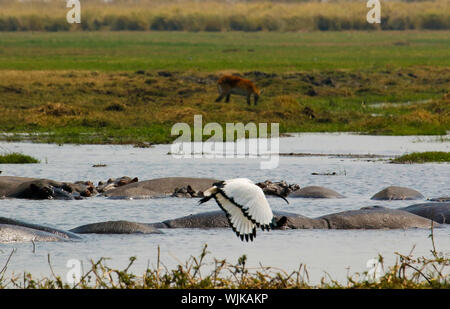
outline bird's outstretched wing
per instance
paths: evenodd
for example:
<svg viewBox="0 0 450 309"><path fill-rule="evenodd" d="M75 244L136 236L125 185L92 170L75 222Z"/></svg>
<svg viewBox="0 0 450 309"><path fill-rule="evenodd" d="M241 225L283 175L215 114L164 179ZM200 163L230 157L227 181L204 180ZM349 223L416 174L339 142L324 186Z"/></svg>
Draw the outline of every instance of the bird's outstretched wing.
<svg viewBox="0 0 450 309"><path fill-rule="evenodd" d="M254 184L250 179L243 178L224 181L222 185L217 187L218 192L226 199L234 205L239 208L244 216L258 227L260 227L264 230L270 230L273 223L273 214L269 204L261 188Z"/></svg>
<svg viewBox="0 0 450 309"><path fill-rule="evenodd" d="M214 197L219 206L225 213L230 225L234 231L241 240L252 241L256 236L256 225L244 215L241 209L231 202L219 192L217 192Z"/></svg>
<svg viewBox="0 0 450 309"><path fill-rule="evenodd" d="M264 230L269 230L276 224L273 215L272 211L262 189L254 184L251 180L244 178L238 178L214 183L212 187L208 189L204 192L204 198L200 199L200 203L204 203L214 197L219 206L225 213L230 225L235 233L243 240L253 240L256 236L256 227L260 227Z"/></svg>

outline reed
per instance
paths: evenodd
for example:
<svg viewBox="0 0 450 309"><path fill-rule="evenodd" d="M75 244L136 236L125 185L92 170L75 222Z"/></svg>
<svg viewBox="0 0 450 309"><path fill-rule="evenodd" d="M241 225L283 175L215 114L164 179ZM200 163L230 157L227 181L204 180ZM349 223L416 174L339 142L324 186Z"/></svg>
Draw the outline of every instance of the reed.
<svg viewBox="0 0 450 309"><path fill-rule="evenodd" d="M335 31L346 30L401 30L420 29L435 30L450 29L450 10L447 0L423 1L391 1L382 3L382 24L367 24L366 19L367 10L365 1L347 1L343 0L322 2L316 1L236 1L203 0L199 1L189 0L167 1L158 1L142 0L136 1L118 0L106 3L99 0L90 1L82 4L82 25L70 25L64 20L68 10L65 6L65 1L57 0L40 1L34 0L20 2L2 0L0 4L2 10L0 14L0 31L89 31L106 30L119 31L123 30L134 31L164 30L170 31L294 31L331 30Z"/></svg>
<svg viewBox="0 0 450 309"><path fill-rule="evenodd" d="M450 282L448 276L448 268L450 264L450 259L442 253L433 248L429 257L414 257L411 251L408 255L396 253L396 263L391 266L385 266L383 256L378 257L378 268L381 272L379 276L372 275L369 271L348 276L346 283L341 283L331 278L323 277L319 284L310 284L308 269L304 264L300 264L298 269L293 271L285 271L277 268L261 266L255 267L247 267L247 256L243 255L234 264L222 259L215 259L208 263L209 253L205 244L198 257L192 256L186 261L171 269L165 266L160 259L160 250L158 246L157 266L147 268L143 275L133 274L130 269L137 257L131 257L127 266L123 269L117 269L109 267L106 258L101 258L97 261L91 260L91 266L86 272L82 274L79 282L72 284L67 283L64 278L54 273L49 254L48 259L52 277L36 278L28 272L20 275L6 275L9 263L15 251L9 255L4 266L0 272L0 288L33 289L318 289L450 289Z"/></svg>

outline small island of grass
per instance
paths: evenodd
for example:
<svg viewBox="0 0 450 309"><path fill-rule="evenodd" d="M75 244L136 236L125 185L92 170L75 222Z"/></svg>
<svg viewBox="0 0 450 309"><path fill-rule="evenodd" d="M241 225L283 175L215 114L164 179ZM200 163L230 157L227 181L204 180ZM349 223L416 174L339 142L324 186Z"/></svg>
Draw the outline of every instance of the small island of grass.
<svg viewBox="0 0 450 309"><path fill-rule="evenodd" d="M436 162L441 163L446 162L450 162L450 152L439 152L435 151L437 152L416 152L404 155L401 156L396 158L391 161L393 163L405 164L419 163Z"/></svg>
<svg viewBox="0 0 450 309"><path fill-rule="evenodd" d="M1 154L0 155L0 164L21 164L36 163L41 162L37 159L33 157L24 154L13 152L15 153Z"/></svg>

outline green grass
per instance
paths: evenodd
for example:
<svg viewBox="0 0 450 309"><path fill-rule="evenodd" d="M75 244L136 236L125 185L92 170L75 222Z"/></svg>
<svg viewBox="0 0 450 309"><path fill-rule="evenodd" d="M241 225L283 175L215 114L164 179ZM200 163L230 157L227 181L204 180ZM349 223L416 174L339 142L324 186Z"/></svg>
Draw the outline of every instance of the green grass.
<svg viewBox="0 0 450 309"><path fill-rule="evenodd" d="M399 157L392 160L392 163L420 163L435 162L439 163L450 162L450 152L415 152L413 153L404 155Z"/></svg>
<svg viewBox="0 0 450 309"><path fill-rule="evenodd" d="M408 31L391 32L323 32L301 33L242 33L238 32L216 33L162 32L105 32L71 33L0 33L0 69L17 70L92 70L115 71L158 70L190 70L206 72L225 70L284 72L291 71L344 69L373 70L388 67L427 66L450 67L450 59L447 55L450 48L449 31L428 32Z"/></svg>
<svg viewBox="0 0 450 309"><path fill-rule="evenodd" d="M33 133L25 138L37 142L66 143L107 143L126 144L142 142L167 143L175 139L170 134L171 126L179 121L192 124L195 113L203 115L204 122L217 122L224 126L228 122L254 122L279 123L281 132L358 132L368 134L409 135L446 135L450 124L450 100L448 89L450 58L446 56L450 48L449 31L429 32L410 31L396 32L316 32L312 33L234 32L217 33L165 32L148 32L0 33L0 131L12 133L0 139L12 141L25 139L20 133ZM223 73L238 73L252 80L265 91L257 107L248 107L242 97L233 96L229 104L213 102L217 96L216 80ZM397 103L380 107L372 104L379 102Z"/></svg>
<svg viewBox="0 0 450 309"><path fill-rule="evenodd" d="M0 155L0 164L22 164L35 163L39 163L40 161L30 156L19 153L10 153L8 154Z"/></svg>

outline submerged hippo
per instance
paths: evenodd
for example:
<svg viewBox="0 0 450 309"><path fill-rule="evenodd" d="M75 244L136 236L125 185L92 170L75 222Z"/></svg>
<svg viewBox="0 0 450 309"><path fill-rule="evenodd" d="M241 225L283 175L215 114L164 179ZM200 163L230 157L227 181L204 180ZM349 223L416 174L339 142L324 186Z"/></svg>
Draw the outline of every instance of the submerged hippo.
<svg viewBox="0 0 450 309"><path fill-rule="evenodd" d="M212 186L213 183L218 182L218 180L205 178L168 177L170 178L161 178L131 183L108 191L104 193L104 196L117 199L138 198L144 198L163 197L171 195L175 192L177 188L181 188L189 186L194 192L203 191Z"/></svg>
<svg viewBox="0 0 450 309"><path fill-rule="evenodd" d="M158 230L153 226L149 224L132 222L126 221L106 221L108 222L103 222L84 225L70 230L70 232L81 234L137 234L135 233L144 234L161 234L162 232Z"/></svg>
<svg viewBox="0 0 450 309"><path fill-rule="evenodd" d="M154 226L158 228L226 228L230 227L224 211L210 211L212 212L207 212L183 217L152 224ZM295 229L300 228L304 229L315 228L324 228L325 224L303 216L298 214L279 211L275 211L273 212L277 225L274 229L280 228L282 229L287 228L291 228Z"/></svg>
<svg viewBox="0 0 450 309"><path fill-rule="evenodd" d="M7 176L0 176L0 196L4 196L5 197L18 186L26 182L37 180L34 178L23 177Z"/></svg>
<svg viewBox="0 0 450 309"><path fill-rule="evenodd" d="M327 215L316 218L319 220L325 220L329 229L396 229L419 228L429 228L431 225L431 220L421 217L403 210L390 209L379 206L373 206L369 207L365 207L358 210L351 210Z"/></svg>
<svg viewBox="0 0 450 309"><path fill-rule="evenodd" d="M2 227L0 230L0 242L25 241L31 240L36 241L56 241L81 240L80 236L68 231L58 229L50 227L26 222L9 218L0 217L0 226Z"/></svg>
<svg viewBox="0 0 450 309"><path fill-rule="evenodd" d="M332 198L330 199L339 198L343 198L346 197L342 195L335 191L334 190L323 187L317 186L308 186L293 192L287 197L292 198Z"/></svg>
<svg viewBox="0 0 450 309"><path fill-rule="evenodd" d="M88 182L79 182L75 183L59 182L47 179L41 179L21 177L5 176L0 176L0 195L9 198L38 199L73 199L90 196L94 193L94 187L92 183Z"/></svg>
<svg viewBox="0 0 450 309"><path fill-rule="evenodd" d="M294 213L279 211L274 211L276 226L274 229L396 229L419 228L428 228L432 225L430 220L403 210L395 210L389 209L379 206L372 206L359 209L330 214L313 219ZM215 228L231 228L224 212L219 210L196 214L155 223L138 223L122 221L116 222L104 222L82 226L71 230L71 232L80 233L107 233L111 234L130 233L146 233L147 229L152 234L152 229L179 228L198 228L202 229Z"/></svg>
<svg viewBox="0 0 450 309"><path fill-rule="evenodd" d="M37 230L21 226L14 225L0 224L0 243L23 242L27 242L31 241L38 242L45 242L68 241L66 239L54 234L39 230Z"/></svg>
<svg viewBox="0 0 450 309"><path fill-rule="evenodd" d="M300 186L297 184L289 184L285 181L274 182L267 180L266 181L258 183L255 184L260 187L266 195L284 196L285 197L287 196L293 192L300 189Z"/></svg>
<svg viewBox="0 0 450 309"><path fill-rule="evenodd" d="M431 221L422 217L415 215L405 211L388 209L383 207L366 207L361 209L336 213L312 219L295 213L273 211L277 224L276 228L305 229L394 229L417 228L427 228L431 226ZM221 211L213 211L164 221L160 223L154 223L153 226L160 228L220 228L229 227L225 214Z"/></svg>
<svg viewBox="0 0 450 309"><path fill-rule="evenodd" d="M450 224L450 202L444 202L440 203L425 203L412 205L407 207L401 208L403 210L425 218L427 218L436 222L444 224Z"/></svg>
<svg viewBox="0 0 450 309"><path fill-rule="evenodd" d="M370 198L373 200L409 200L424 199L424 196L419 192L413 189L407 188L406 187L390 186L377 193L373 196Z"/></svg>
<svg viewBox="0 0 450 309"><path fill-rule="evenodd" d="M441 196L443 197L433 198L429 199L429 201L436 202L450 202L450 196Z"/></svg>
<svg viewBox="0 0 450 309"><path fill-rule="evenodd" d="M127 176L124 176L119 178L113 179L112 178L108 179L106 183L100 181L96 189L97 189L98 192L103 193L105 192L113 189L119 187L132 183L138 182L139 180L137 177L133 178L131 178Z"/></svg>

